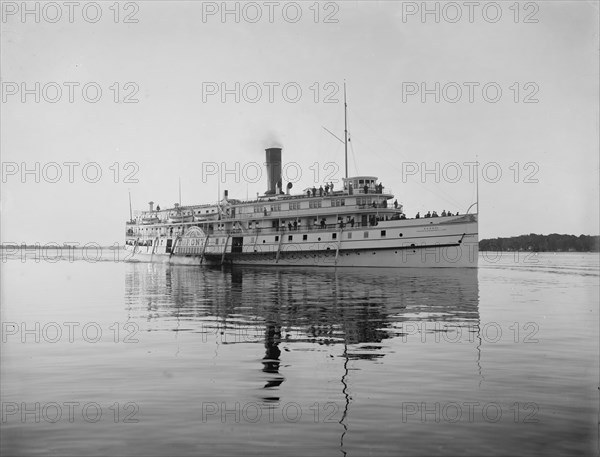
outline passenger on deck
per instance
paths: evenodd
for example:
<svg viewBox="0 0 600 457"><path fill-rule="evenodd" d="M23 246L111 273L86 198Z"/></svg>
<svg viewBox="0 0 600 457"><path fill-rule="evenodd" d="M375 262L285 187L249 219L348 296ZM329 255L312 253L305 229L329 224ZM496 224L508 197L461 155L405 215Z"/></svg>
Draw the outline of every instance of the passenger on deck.
<svg viewBox="0 0 600 457"><path fill-rule="evenodd" d="M369 189L368 185L365 184L363 188L365 194L367 194Z"/></svg>
<svg viewBox="0 0 600 457"><path fill-rule="evenodd" d="M160 211L160 206L158 205L157 204L156 211Z"/></svg>
<svg viewBox="0 0 600 457"><path fill-rule="evenodd" d="M309 188L307 191L307 196L310 197L311 195L311 191Z"/></svg>
<svg viewBox="0 0 600 457"><path fill-rule="evenodd" d="M330 189L333 194L334 189L334 185L333 182L330 182Z"/></svg>
<svg viewBox="0 0 600 457"><path fill-rule="evenodd" d="M426 215L423 217L428 218L432 217L431 216L431 212L429 210Z"/></svg>
<svg viewBox="0 0 600 457"><path fill-rule="evenodd" d="M296 219L293 224L294 230L297 230L298 228L298 223Z"/></svg>
<svg viewBox="0 0 600 457"><path fill-rule="evenodd" d="M288 230L291 231L292 229L292 225L290 221L288 224Z"/></svg>
<svg viewBox="0 0 600 457"><path fill-rule="evenodd" d="M355 221L353 217L350 221L351 227L354 227Z"/></svg>
<svg viewBox="0 0 600 457"><path fill-rule="evenodd" d="M420 217L420 212L418 212L415 217L417 219L421 218Z"/></svg>
<svg viewBox="0 0 600 457"><path fill-rule="evenodd" d="M312 192L312 196L315 197L316 195L316 189L313 185Z"/></svg>
<svg viewBox="0 0 600 457"><path fill-rule="evenodd" d="M324 229L326 225L326 221L325 219L321 219L321 223L320 224L322 229Z"/></svg>
<svg viewBox="0 0 600 457"><path fill-rule="evenodd" d="M397 198L394 202L394 208L397 209L398 207L398 205Z"/></svg>
<svg viewBox="0 0 600 457"><path fill-rule="evenodd" d="M323 192L324 190L322 186L320 186L319 191L319 196L321 197L323 196Z"/></svg>
<svg viewBox="0 0 600 457"><path fill-rule="evenodd" d="M372 204L373 208L377 208L377 204L374 200Z"/></svg>
<svg viewBox="0 0 600 457"><path fill-rule="evenodd" d="M433 211L432 217L438 217L438 215L436 211Z"/></svg>
<svg viewBox="0 0 600 457"><path fill-rule="evenodd" d="M324 189L325 191L325 195L327 195L329 191L329 185L327 184L326 183Z"/></svg>
<svg viewBox="0 0 600 457"><path fill-rule="evenodd" d="M443 210L441 214L442 217L445 217L447 215L445 210Z"/></svg>

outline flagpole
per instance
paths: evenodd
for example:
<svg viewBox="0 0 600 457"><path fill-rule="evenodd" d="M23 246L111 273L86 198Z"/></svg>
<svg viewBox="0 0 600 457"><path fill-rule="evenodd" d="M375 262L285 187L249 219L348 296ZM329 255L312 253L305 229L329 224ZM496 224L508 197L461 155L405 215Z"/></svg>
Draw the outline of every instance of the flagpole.
<svg viewBox="0 0 600 457"><path fill-rule="evenodd" d="M129 195L129 205L130 217L130 221L133 221L132 212L131 194L131 193L132 192L128 191Z"/></svg>
<svg viewBox="0 0 600 457"><path fill-rule="evenodd" d="M345 177L347 180L348 176L348 141L347 118L347 113L346 90L346 83L344 80L344 124L345 128L344 132L345 134L344 138L345 152Z"/></svg>

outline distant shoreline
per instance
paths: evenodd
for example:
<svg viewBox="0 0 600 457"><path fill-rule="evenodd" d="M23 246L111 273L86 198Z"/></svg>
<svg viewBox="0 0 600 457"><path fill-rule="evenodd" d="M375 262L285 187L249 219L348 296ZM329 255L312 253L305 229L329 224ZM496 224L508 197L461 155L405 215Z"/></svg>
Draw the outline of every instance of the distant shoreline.
<svg viewBox="0 0 600 457"><path fill-rule="evenodd" d="M564 252L571 253L578 252L582 253L587 252L600 252L600 236L580 235L580 236L561 234L540 235L531 233L533 234L502 238L484 239L479 241L479 251L514 252Z"/></svg>

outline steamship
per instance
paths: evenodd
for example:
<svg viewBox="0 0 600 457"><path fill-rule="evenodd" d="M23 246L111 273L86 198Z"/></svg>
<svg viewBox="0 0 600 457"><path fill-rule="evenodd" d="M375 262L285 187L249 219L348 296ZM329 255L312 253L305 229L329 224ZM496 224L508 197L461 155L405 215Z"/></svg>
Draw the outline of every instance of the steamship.
<svg viewBox="0 0 600 457"><path fill-rule="evenodd" d="M231 199L226 190L218 203L187 206L178 204L166 209L154 208L154 203L149 201L149 209L133 215L130 202L130 220L126 222L125 248L129 259L181 263L216 265L238 264L257 265L392 267L477 267L478 253L478 214L468 212L478 203L473 203L464 215L443 213L438 217L423 217L407 218L401 205L395 200L391 190L383 187L376 176L348 176L348 148L347 107L344 86L344 103L345 125L344 136L346 173L341 186L312 187L297 195L291 194L291 182L282 190L282 148L266 148L266 166L268 185L266 192L253 200Z"/></svg>
<svg viewBox="0 0 600 457"><path fill-rule="evenodd" d="M340 188L309 188L299 195L290 194L291 184L283 192L281 179L282 161L282 148L270 148L266 150L267 192L253 200L231 199L226 190L221 200L213 204L182 206L178 204L166 209L155 208L151 201L148 210L138 213L127 222L125 247L131 259L213 265L236 264L261 265L394 267L477 267L478 249L478 218L476 213L407 218L401 205L390 203L395 196L372 176L343 177Z"/></svg>

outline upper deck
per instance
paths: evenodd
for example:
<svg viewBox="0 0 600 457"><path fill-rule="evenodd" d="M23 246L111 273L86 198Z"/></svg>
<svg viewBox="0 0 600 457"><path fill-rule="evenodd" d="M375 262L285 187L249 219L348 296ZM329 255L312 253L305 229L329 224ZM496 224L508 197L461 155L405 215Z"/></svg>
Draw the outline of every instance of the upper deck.
<svg viewBox="0 0 600 457"><path fill-rule="evenodd" d="M177 225L201 222L246 220L250 219L255 220L291 217L321 216L334 213L340 215L375 209L391 213L398 212L397 208L388 208L387 201L394 197L391 189L383 187L374 176L359 176L343 179L343 189L336 189L334 183L333 192L328 185L304 189L304 193L294 195L287 193L260 196L256 199L243 201L227 198L227 191L220 203L186 206L175 205L166 209L154 209L151 201L149 211L136 212L136 218L128 224L139 225Z"/></svg>

